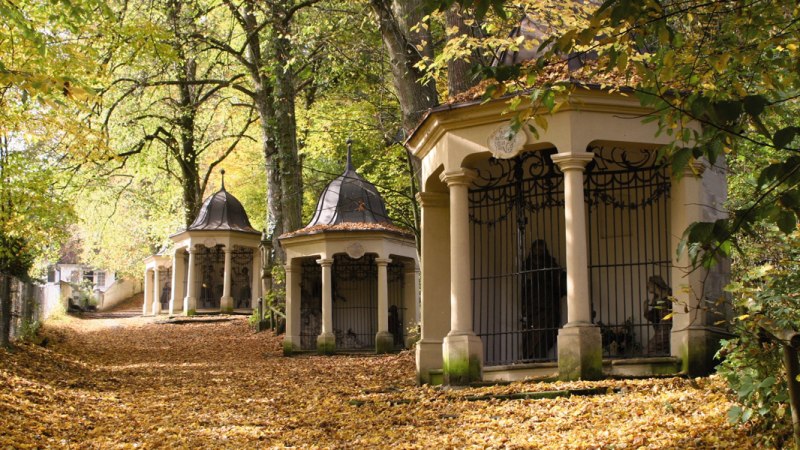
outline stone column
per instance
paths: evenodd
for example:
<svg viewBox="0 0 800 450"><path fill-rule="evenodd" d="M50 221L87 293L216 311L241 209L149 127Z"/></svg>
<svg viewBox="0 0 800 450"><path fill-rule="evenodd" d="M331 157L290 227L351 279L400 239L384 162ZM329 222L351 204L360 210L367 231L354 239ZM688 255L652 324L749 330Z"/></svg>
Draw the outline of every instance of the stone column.
<svg viewBox="0 0 800 450"><path fill-rule="evenodd" d="M419 281L419 270L415 260L405 262L404 267L403 298L403 303L405 310L403 317L403 329L408 334L407 341L403 343L408 349L413 345L414 339L418 339L420 336L414 333L412 326L418 324L420 319L419 314L419 294L420 290Z"/></svg>
<svg viewBox="0 0 800 450"><path fill-rule="evenodd" d="M187 293L185 298L184 296L184 304L183 311L184 315L191 316L196 314L196 284L195 279L196 275L195 260L196 249L190 246L187 250L189 256L188 260L187 281Z"/></svg>
<svg viewBox="0 0 800 450"><path fill-rule="evenodd" d="M709 303L704 303L709 293L707 287L712 281L706 269L702 268L692 269L686 250L676 257L675 252L686 228L694 222L718 220L720 204L716 209L706 197L707 191L703 185L705 166L697 161L693 168L687 168L680 180L673 176L670 197L670 230L671 240L669 250L673 260L671 275L672 294L674 298L671 339L671 354L680 358L683 371L693 376L706 375L713 369L713 356L719 348L707 323L706 308ZM717 299L709 298L712 302Z"/></svg>
<svg viewBox="0 0 800 450"><path fill-rule="evenodd" d="M388 287L387 266L392 260L388 258L375 258L378 271L377 276L378 319L378 331L376 335L376 353L388 353L392 351L394 347L394 338L388 329Z"/></svg>
<svg viewBox="0 0 800 450"><path fill-rule="evenodd" d="M418 384L432 384L441 380L432 379L431 372L443 369L443 340L450 328L450 231L449 194L436 192L419 192L417 196L421 209L421 240L420 281L421 285L420 312L420 338L416 346L416 361Z"/></svg>
<svg viewBox="0 0 800 450"><path fill-rule="evenodd" d="M262 273L260 253L258 248L253 248L253 258L251 278L250 282L251 302L251 308L255 310L258 306L258 298L262 296L261 287L261 271ZM264 305L266 308L266 301Z"/></svg>
<svg viewBox="0 0 800 450"><path fill-rule="evenodd" d="M160 272L159 266L156 264L154 268L153 275L153 283L152 314L156 315L160 314L161 310L160 295L161 291Z"/></svg>
<svg viewBox="0 0 800 450"><path fill-rule="evenodd" d="M181 298L185 295L183 291L183 287L185 275L185 266L183 256L183 248L179 248L174 250L172 266L172 279L171 296L169 304L169 314L170 316L174 315L174 311L176 300Z"/></svg>
<svg viewBox="0 0 800 450"><path fill-rule="evenodd" d="M449 190L450 220L450 330L443 342L443 369L444 383L452 385L464 385L482 378L483 351L482 342L475 334L472 327L473 311L471 288L471 251L469 225L468 189L475 175L474 171L462 168L460 170L445 172L439 177L447 184Z"/></svg>
<svg viewBox="0 0 800 450"><path fill-rule="evenodd" d="M284 355L289 355L296 351L301 349L301 290L300 283L302 278L301 269L298 264L294 263L294 259L290 259L288 264L284 266L285 271L286 295L286 328L283 346Z"/></svg>
<svg viewBox="0 0 800 450"><path fill-rule="evenodd" d="M335 350L335 335L333 334L332 305L332 265L334 260L330 258L317 259L317 263L321 265L322 269L322 329L317 341L317 351L321 354L332 354Z"/></svg>
<svg viewBox="0 0 800 450"><path fill-rule="evenodd" d="M224 313L231 313L233 310L233 299L231 295L231 287L232 265L231 259L232 255L232 249L231 245L225 245L224 249L224 265L223 288L223 292L220 301L220 310Z"/></svg>
<svg viewBox="0 0 800 450"><path fill-rule="evenodd" d="M584 185L584 168L594 157L593 153L582 151L552 155L552 159L564 174L566 257L567 285L567 323L558 333L558 361L560 378L568 380L583 379L594 379L602 377L602 343L599 327L591 323L591 299L589 287L587 234L585 212Z"/></svg>
<svg viewBox="0 0 800 450"><path fill-rule="evenodd" d="M152 292L153 294L152 282L150 276L151 270L145 269L144 279L143 298L143 316L147 316L151 309L152 303Z"/></svg>

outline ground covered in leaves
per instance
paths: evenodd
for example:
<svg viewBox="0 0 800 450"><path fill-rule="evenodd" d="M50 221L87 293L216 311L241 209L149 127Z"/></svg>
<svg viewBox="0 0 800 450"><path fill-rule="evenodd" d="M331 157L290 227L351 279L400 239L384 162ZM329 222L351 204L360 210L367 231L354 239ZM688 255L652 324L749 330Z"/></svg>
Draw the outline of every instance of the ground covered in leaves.
<svg viewBox="0 0 800 450"><path fill-rule="evenodd" d="M755 441L745 428L728 426L725 415L731 400L719 379L673 379L559 383L518 382L510 385L454 390L415 386L413 353L386 356L282 357L279 336L252 332L243 318L207 323L165 324L142 318L69 318L48 326L46 347L24 344L11 353L0 350L0 448L258 448L262 447L433 448L678 448L755 448ZM610 388L610 394L531 400L475 400L475 396L589 387Z"/></svg>

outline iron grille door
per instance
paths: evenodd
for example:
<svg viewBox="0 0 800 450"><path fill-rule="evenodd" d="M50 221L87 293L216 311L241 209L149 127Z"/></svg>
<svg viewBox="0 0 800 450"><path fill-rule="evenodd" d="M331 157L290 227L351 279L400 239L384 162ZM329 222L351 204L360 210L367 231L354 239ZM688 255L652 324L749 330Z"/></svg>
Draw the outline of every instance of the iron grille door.
<svg viewBox="0 0 800 450"><path fill-rule="evenodd" d="M512 159L502 160L491 158L477 169L478 176L469 192L469 207L471 228L473 325L484 346L484 362L486 366L553 360L556 356L556 335L563 318L566 273L560 262L565 260L563 175L550 159L555 149L523 153Z"/></svg>
<svg viewBox="0 0 800 450"><path fill-rule="evenodd" d="M590 284L594 320L601 328L604 357L634 357L668 355L671 323L662 320L670 310L671 304L668 298L670 294L669 204L670 180L666 166L658 161L658 154L656 150L594 147L589 149L595 153L595 158L586 169L585 182L585 195L587 206Z"/></svg>

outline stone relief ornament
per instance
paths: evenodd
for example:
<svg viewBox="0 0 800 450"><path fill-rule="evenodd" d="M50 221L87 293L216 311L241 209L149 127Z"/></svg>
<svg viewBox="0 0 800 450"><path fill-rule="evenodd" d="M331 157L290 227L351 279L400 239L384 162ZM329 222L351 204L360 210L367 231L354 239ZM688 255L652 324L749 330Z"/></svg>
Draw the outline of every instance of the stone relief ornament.
<svg viewBox="0 0 800 450"><path fill-rule="evenodd" d="M504 124L497 128L489 137L488 142L488 146L494 157L500 159L508 159L516 156L526 143L527 139L525 132L521 130L514 132L510 124Z"/></svg>
<svg viewBox="0 0 800 450"><path fill-rule="evenodd" d="M365 255L365 249L361 244L356 242L351 244L345 249L349 257L353 259L358 259Z"/></svg>
<svg viewBox="0 0 800 450"><path fill-rule="evenodd" d="M208 248L212 248L216 246L217 244L216 240L212 238L208 238L203 241L203 245Z"/></svg>

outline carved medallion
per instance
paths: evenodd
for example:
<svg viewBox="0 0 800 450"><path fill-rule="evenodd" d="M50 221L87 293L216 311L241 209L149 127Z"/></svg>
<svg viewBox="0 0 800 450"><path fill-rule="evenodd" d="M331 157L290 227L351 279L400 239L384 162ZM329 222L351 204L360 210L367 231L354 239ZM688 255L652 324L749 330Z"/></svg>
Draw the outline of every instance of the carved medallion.
<svg viewBox="0 0 800 450"><path fill-rule="evenodd" d="M361 244L356 242L351 244L345 249L349 257L353 259L358 259L365 255L365 249Z"/></svg>
<svg viewBox="0 0 800 450"><path fill-rule="evenodd" d="M526 143L527 137L523 130L516 131L515 133L510 124L504 124L495 130L488 138L488 147L495 158L502 159L508 159L516 156Z"/></svg>
<svg viewBox="0 0 800 450"><path fill-rule="evenodd" d="M212 238L207 238L203 241L203 245L208 248L212 248L216 246L217 244L216 240Z"/></svg>

